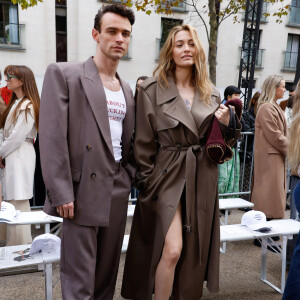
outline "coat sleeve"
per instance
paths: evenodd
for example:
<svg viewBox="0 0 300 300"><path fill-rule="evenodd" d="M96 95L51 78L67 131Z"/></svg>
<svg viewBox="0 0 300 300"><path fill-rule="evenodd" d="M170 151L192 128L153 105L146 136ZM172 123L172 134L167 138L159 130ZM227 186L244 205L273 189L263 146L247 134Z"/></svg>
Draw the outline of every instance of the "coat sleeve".
<svg viewBox="0 0 300 300"><path fill-rule="evenodd" d="M258 123L263 132L265 137L270 144L276 149L280 152L285 155L287 154L288 143L288 139L287 138L282 132L279 128L278 123L280 121L278 117L278 113L275 108L271 105L262 105L259 110L259 113L256 120Z"/></svg>
<svg viewBox="0 0 300 300"><path fill-rule="evenodd" d="M135 182L138 189L142 191L146 188L148 179L152 172L154 168L155 164L155 157L157 153L158 143L157 145L156 129L155 114L155 110L151 101L146 91L140 88L138 92L136 103L136 126L134 143L133 148L137 169Z"/></svg>
<svg viewBox="0 0 300 300"><path fill-rule="evenodd" d="M69 152L67 139L68 133L68 116L69 100L68 87L63 73L59 64L51 64L47 69L44 79L42 92L39 122L40 122L39 139L40 153L42 172L47 190L47 196L52 207L54 207L74 201L73 185L72 181L69 157Z"/></svg>
<svg viewBox="0 0 300 300"><path fill-rule="evenodd" d="M21 146L21 144L25 141L26 137L30 132L32 129L34 125L34 119L30 113L31 112L28 112L26 117L26 112L25 110L21 110L17 118L16 123L11 133L8 138L5 139L1 145L0 150L0 156L3 158L7 157L7 156Z"/></svg>

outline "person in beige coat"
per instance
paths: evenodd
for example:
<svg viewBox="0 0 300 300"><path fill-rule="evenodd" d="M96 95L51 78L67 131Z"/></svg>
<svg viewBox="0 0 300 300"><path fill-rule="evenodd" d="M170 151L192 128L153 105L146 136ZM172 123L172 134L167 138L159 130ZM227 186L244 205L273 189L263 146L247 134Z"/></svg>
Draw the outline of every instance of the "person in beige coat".
<svg viewBox="0 0 300 300"><path fill-rule="evenodd" d="M2 131L2 138L0 148L0 166L2 169L2 174L1 178L4 200L8 201L14 205L17 210L24 211L30 211L30 205L29 201L33 196L34 175L36 160L36 156L34 148L34 140L37 134L38 126L40 100L34 76L31 70L25 66L20 66L13 65L6 67L4 72L6 77L7 87L13 92L11 100L3 114L0 124ZM32 241L30 225L11 225L7 227L7 245L12 246L12 245L27 244Z"/></svg>
<svg viewBox="0 0 300 300"><path fill-rule="evenodd" d="M268 219L279 219L284 218L285 205L286 199L286 172L285 159L288 147L287 130L287 125L284 113L276 101L283 98L285 90L285 81L282 76L270 75L264 82L258 104L258 110L255 125L255 138L254 161L254 182L251 196L251 200L254 204L254 209L264 212Z"/></svg>
<svg viewBox="0 0 300 300"><path fill-rule="evenodd" d="M173 289L173 299L190 300L198 300L202 294L202 285L205 280L210 291L217 292L219 287L219 256L220 240L218 196L217 190L218 176L218 168L217 163L209 159L205 150L206 134L214 116L218 119L224 138L232 144L237 139L241 126L237 119L237 131L228 130L229 118L229 109L221 103L219 92L213 87L208 78L205 61L205 55L195 29L188 25L173 27L161 52L159 64L155 72L158 76L146 79L138 89L134 151L137 166L136 185L140 192L135 211L126 258L121 295L127 299L150 300L154 291L155 300L169 299Z"/></svg>

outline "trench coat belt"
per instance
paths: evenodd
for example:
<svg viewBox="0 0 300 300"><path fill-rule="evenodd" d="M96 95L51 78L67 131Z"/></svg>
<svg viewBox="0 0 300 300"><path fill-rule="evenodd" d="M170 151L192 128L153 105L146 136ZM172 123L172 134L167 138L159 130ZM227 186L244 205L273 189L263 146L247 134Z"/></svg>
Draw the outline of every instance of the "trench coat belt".
<svg viewBox="0 0 300 300"><path fill-rule="evenodd" d="M185 172L186 178L186 221L183 227L189 234L193 232L192 224L191 220L193 210L197 216L196 197L196 192L197 186L196 182L197 176L197 157L196 152L202 152L202 145L193 145L186 147L179 147L178 143L177 146L173 146L169 147L161 146L160 148L167 151L186 151L186 168ZM198 229L199 257L199 262L201 266L201 258L202 238L199 237L200 232ZM194 226L198 226L195 223Z"/></svg>

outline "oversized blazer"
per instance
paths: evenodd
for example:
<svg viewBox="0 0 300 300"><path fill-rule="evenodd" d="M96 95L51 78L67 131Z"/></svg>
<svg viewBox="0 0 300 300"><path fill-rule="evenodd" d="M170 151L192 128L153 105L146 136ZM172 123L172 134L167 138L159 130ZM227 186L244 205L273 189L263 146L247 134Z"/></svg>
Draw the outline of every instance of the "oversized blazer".
<svg viewBox="0 0 300 300"><path fill-rule="evenodd" d="M144 81L139 89L137 98L136 125L134 144L134 153L137 166L136 183L140 191L134 216L126 258L122 290L122 296L127 299L142 300L151 300L154 286L155 272L160 259L166 234L174 217L177 208L181 200L183 209L183 224L185 229L183 235L183 248L181 256L176 268L174 287L176 299L189 300L198 300L202 294L202 283L207 280L208 288L212 291L217 291L219 286L219 268L220 230L217 186L218 180L218 165L209 159L205 151L206 134L211 123L215 112L221 103L219 92L214 88L211 97L211 105L204 104L197 92L190 112L187 108L179 93L172 77L168 77L169 87L161 87L157 82L157 78L150 78ZM233 144L239 136L241 125L237 119L237 130L224 135L225 139Z"/></svg>
<svg viewBox="0 0 300 300"><path fill-rule="evenodd" d="M288 145L287 132L287 123L283 112L278 104L265 103L259 107L255 123L255 138L254 161L254 182L251 196L251 200L254 204L254 209L259 210L264 212L268 218L284 218L286 199L286 172L285 159L287 152Z"/></svg>
<svg viewBox="0 0 300 300"><path fill-rule="evenodd" d="M87 226L109 226L110 207L115 171L115 162L111 138L105 92L95 64L91 56L85 63L61 63L49 65L45 74L41 100L40 119L40 151L42 171L47 191L45 206L45 212L56 215L55 207L70 202L74 202L75 216L72 222ZM134 114L135 106L132 92L128 84L119 78L126 102L126 115L123 123L122 146L122 167L126 169L124 180L130 190L131 178L134 174L133 169L129 163L129 158L134 125Z"/></svg>

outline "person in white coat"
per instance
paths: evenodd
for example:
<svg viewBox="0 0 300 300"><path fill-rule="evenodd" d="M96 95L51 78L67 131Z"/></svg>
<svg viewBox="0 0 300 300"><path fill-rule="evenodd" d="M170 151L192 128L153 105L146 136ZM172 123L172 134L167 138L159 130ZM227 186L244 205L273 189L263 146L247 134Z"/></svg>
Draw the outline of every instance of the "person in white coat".
<svg viewBox="0 0 300 300"><path fill-rule="evenodd" d="M11 100L3 114L0 123L2 134L0 149L0 166L2 170L1 180L2 184L2 192L4 200L13 204L17 210L24 211L30 211L30 205L29 201L33 196L33 187L36 158L34 147L34 140L37 136L39 112L40 100L33 72L27 66L22 66L10 65L5 68L4 72L7 83L7 87L13 92ZM21 244L26 244L32 241L30 225L25 225L13 226L11 225L7 227L7 245L11 246Z"/></svg>

